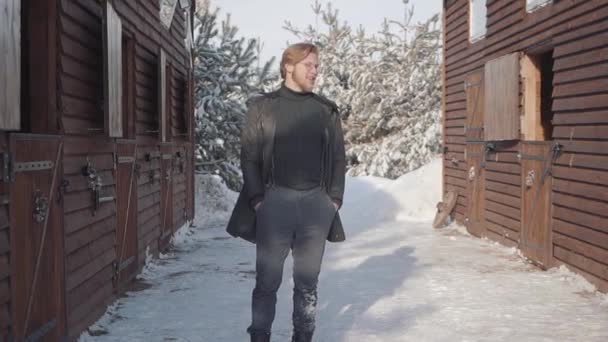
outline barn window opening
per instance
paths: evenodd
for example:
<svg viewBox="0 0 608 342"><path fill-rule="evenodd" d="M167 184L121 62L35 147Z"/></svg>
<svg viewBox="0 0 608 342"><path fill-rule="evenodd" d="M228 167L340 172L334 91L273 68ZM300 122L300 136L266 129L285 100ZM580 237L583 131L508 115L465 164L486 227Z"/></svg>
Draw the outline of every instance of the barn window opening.
<svg viewBox="0 0 608 342"><path fill-rule="evenodd" d="M470 0L469 5L469 38L472 43L484 38L486 33L487 11L486 0Z"/></svg>
<svg viewBox="0 0 608 342"><path fill-rule="evenodd" d="M543 141L552 140L553 126L552 121L553 117L552 104L553 80L553 50L538 54L523 55L521 63L522 82L523 94L522 99L523 103L522 130L522 140Z"/></svg>
<svg viewBox="0 0 608 342"><path fill-rule="evenodd" d="M553 0L526 0L526 9L528 13L532 12L553 2Z"/></svg>

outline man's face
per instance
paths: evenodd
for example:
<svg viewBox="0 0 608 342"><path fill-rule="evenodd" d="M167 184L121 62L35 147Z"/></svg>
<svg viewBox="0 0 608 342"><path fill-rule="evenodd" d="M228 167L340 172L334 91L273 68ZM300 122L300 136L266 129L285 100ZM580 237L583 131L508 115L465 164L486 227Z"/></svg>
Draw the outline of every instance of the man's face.
<svg viewBox="0 0 608 342"><path fill-rule="evenodd" d="M319 62L317 54L311 52L306 58L299 62L294 65L288 65L288 71L292 70L291 76L294 84L299 87L302 91L306 92L310 92L313 90L314 86L318 73Z"/></svg>

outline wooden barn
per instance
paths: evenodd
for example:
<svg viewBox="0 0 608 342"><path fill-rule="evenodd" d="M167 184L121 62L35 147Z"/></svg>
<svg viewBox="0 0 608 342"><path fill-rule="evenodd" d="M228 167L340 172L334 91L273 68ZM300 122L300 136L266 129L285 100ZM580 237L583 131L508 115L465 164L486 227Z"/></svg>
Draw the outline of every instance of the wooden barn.
<svg viewBox="0 0 608 342"><path fill-rule="evenodd" d="M608 0L445 0L443 17L444 33L444 74L443 125L444 136L443 187L445 193L453 189L458 195L454 218L475 235L492 239L508 246L517 246L527 258L543 268L564 265L584 276L602 291L608 291Z"/></svg>
<svg viewBox="0 0 608 342"><path fill-rule="evenodd" d="M107 304L116 298L144 265L146 257L166 248L174 231L194 217L193 168L193 115L192 40L194 0L1 0L0 8L0 341L71 341L104 313Z"/></svg>

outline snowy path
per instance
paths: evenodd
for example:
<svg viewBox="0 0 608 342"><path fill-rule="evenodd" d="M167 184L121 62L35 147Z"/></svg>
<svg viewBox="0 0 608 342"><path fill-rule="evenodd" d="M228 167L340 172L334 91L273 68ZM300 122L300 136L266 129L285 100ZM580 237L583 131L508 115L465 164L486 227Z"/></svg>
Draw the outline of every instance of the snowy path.
<svg viewBox="0 0 608 342"><path fill-rule="evenodd" d="M440 167L438 161L394 181L368 177L348 179L345 205L342 211L348 241L340 244L328 244L319 286L319 301L315 342L480 341L608 341L608 296L599 294L581 278L564 269L541 271L525 262L515 250L469 236L463 228L454 226L440 230L433 230L430 223L439 191ZM254 284L254 247L249 243L227 237L223 227L234 194L229 194L229 199L204 212L197 228L183 229L178 237L175 250L148 265L141 277L150 286L119 300L91 330L97 336L83 335L80 341L191 341L232 342L249 341L245 331L250 319L250 294ZM291 261L288 257L280 291L272 342L289 342L291 331Z"/></svg>

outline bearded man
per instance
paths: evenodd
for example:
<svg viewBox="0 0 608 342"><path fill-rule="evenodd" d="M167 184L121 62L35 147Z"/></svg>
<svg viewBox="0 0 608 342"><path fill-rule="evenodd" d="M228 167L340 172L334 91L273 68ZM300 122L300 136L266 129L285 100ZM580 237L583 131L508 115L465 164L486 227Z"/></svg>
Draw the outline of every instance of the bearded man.
<svg viewBox="0 0 608 342"><path fill-rule="evenodd" d="M250 99L245 123L241 137L241 162L244 184L227 229L230 234L256 243L256 282L252 297L252 322L248 329L252 342L269 342L272 324L275 316L276 295L281 283L285 258L291 249L293 260L293 342L310 342L315 328L317 286L326 240L333 242L343 241L345 237L338 210L342 206L345 180L345 162L344 141L338 109L335 103L313 92L319 69L319 53L315 44L299 43L290 46L284 51L280 66L281 75L284 80L280 89Z"/></svg>

